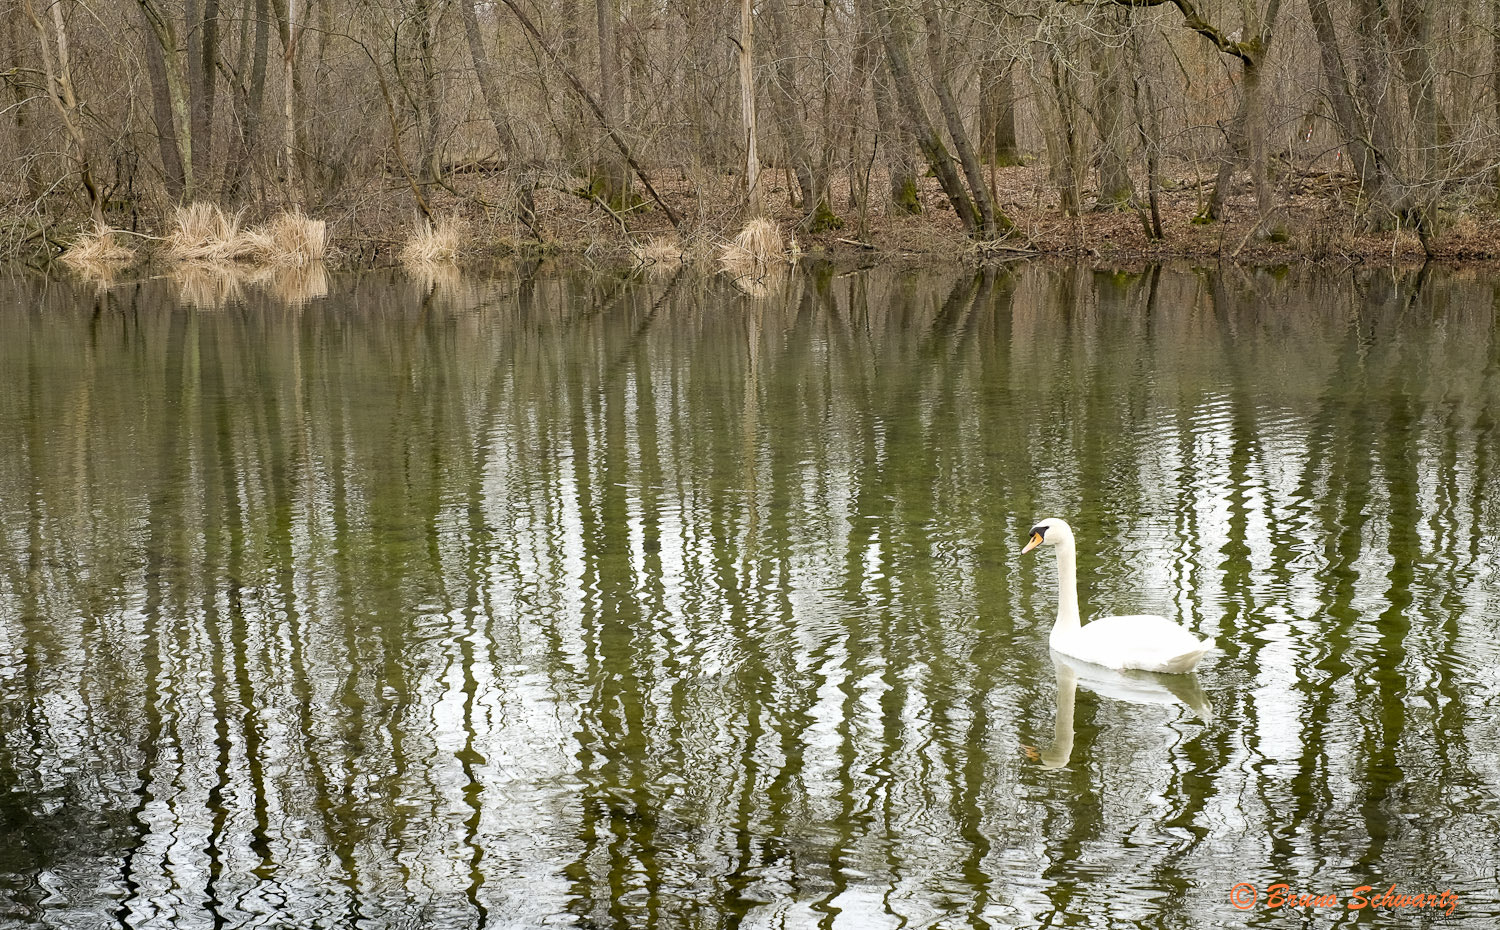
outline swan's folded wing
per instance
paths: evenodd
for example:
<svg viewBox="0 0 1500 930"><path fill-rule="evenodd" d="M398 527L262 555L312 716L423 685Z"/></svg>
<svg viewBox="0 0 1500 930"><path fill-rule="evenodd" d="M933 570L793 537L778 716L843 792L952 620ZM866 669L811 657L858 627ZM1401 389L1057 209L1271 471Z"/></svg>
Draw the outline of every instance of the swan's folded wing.
<svg viewBox="0 0 1500 930"><path fill-rule="evenodd" d="M1189 672L1213 645L1213 640L1200 638L1186 629L1163 617L1148 615L1133 615L1101 618L1084 625L1073 637L1076 647L1065 651L1087 661L1111 668L1132 668L1169 673Z"/></svg>

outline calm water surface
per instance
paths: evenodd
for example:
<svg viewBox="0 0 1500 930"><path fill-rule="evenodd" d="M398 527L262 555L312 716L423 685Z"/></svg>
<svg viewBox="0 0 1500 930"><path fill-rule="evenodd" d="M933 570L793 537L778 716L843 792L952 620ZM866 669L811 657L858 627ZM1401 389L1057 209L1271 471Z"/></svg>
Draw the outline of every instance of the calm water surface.
<svg viewBox="0 0 1500 930"><path fill-rule="evenodd" d="M1035 265L998 271L810 271L752 302L720 280L511 268L488 277L414 282L397 273L333 277L326 296L295 306L271 283L228 293L164 280L96 287L11 274L0 278L0 925L86 927L1213 927L1500 926L1500 329L1500 278L1441 272L1217 272L1159 269L1135 276ZM1050 556L1019 555L1027 528L1047 514L1068 517L1080 537L1083 614L1167 613L1221 644L1195 679L1114 678L1056 663L1046 647L1056 597ZM1456 894L1454 912L1347 910L1353 888ZM1338 909L1267 909L1267 886L1337 897ZM1248 911L1230 905L1239 882L1259 891Z"/></svg>

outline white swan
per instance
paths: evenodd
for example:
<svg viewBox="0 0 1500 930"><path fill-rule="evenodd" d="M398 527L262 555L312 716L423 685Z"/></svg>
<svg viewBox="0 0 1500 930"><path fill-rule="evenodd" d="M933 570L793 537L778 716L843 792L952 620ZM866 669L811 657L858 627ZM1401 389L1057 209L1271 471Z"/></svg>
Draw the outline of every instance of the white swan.
<svg viewBox="0 0 1500 930"><path fill-rule="evenodd" d="M1136 669L1165 673L1183 673L1191 671L1214 644L1211 639L1201 639L1183 627L1163 617L1144 615L1099 618L1084 626L1080 624L1076 579L1076 546L1071 528L1062 519L1048 518L1033 526L1023 554L1043 544L1056 548L1059 587L1058 614L1049 639L1051 648L1064 655L1110 669Z"/></svg>

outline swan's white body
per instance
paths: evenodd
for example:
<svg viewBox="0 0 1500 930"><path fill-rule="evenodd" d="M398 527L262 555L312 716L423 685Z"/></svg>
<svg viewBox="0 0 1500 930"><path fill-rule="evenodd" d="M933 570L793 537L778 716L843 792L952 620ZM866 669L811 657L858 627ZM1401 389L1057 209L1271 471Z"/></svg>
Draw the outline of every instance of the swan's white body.
<svg viewBox="0 0 1500 930"><path fill-rule="evenodd" d="M1052 518L1037 523L1025 552L1039 545L1051 545L1056 551L1059 590L1057 619L1050 634L1050 647L1066 656L1110 669L1135 669L1163 673L1185 673L1191 671L1213 646L1212 639L1201 639L1183 627L1163 617L1147 615L1108 617L1097 619L1084 626L1080 622L1076 578L1076 547L1071 528L1063 520Z"/></svg>

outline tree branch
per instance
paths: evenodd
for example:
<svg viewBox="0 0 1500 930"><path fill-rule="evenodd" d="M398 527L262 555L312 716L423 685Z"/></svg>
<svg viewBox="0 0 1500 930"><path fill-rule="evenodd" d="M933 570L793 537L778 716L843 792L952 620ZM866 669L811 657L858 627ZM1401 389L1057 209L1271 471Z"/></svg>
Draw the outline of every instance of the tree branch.
<svg viewBox="0 0 1500 930"><path fill-rule="evenodd" d="M1234 41L1205 19L1191 0L1058 0L1072 5L1099 5L1105 3L1133 8L1147 8L1165 5L1175 6L1182 14L1186 26L1209 40L1222 52L1239 59L1247 65L1254 67L1261 50L1259 41Z"/></svg>
<svg viewBox="0 0 1500 930"><path fill-rule="evenodd" d="M603 128L652 197L661 208L674 228L681 226L681 219L663 200L651 183L644 170L636 160L627 143L606 117L598 101L585 87L514 0L500 0L511 10L525 30L532 35L538 44L559 69L566 80L592 111Z"/></svg>

